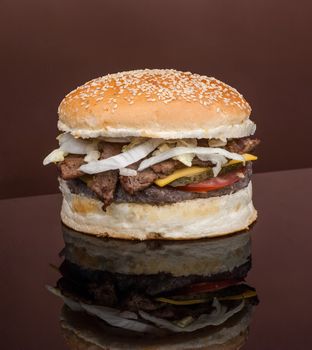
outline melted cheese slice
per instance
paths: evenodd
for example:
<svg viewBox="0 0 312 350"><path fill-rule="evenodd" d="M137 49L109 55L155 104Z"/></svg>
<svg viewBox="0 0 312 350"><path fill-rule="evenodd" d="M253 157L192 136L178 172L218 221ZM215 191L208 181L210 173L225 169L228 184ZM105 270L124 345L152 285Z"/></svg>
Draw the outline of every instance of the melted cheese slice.
<svg viewBox="0 0 312 350"><path fill-rule="evenodd" d="M248 153L241 155L243 156L245 161L254 161L258 159L258 157L251 154L246 154ZM229 162L225 164L225 166L232 165L238 163L240 163L240 161L236 160L230 160Z"/></svg>
<svg viewBox="0 0 312 350"><path fill-rule="evenodd" d="M187 167L182 169L178 169L168 176L164 178L155 180L154 182L159 186L162 187L182 177L193 176L209 171L212 168L206 167L201 167L194 166L190 167Z"/></svg>

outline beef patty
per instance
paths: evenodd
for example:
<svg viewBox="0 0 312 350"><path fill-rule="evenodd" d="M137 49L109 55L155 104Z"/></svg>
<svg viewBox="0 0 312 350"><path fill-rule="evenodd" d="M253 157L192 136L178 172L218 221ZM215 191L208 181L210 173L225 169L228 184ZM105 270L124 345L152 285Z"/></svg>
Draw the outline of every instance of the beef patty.
<svg viewBox="0 0 312 350"><path fill-rule="evenodd" d="M153 205L160 205L169 204L200 198L205 198L216 197L234 193L246 187L250 180L252 173L252 166L251 162L247 162L244 171L244 177L237 182L229 186L216 190L202 193L182 191L172 187L166 186L161 188L156 185L152 185L139 192L132 194L128 193L118 182L114 196L114 202L119 203L145 203ZM97 198L93 191L87 187L85 183L79 179L74 179L68 180L66 182L71 192L75 194L83 195L88 197Z"/></svg>

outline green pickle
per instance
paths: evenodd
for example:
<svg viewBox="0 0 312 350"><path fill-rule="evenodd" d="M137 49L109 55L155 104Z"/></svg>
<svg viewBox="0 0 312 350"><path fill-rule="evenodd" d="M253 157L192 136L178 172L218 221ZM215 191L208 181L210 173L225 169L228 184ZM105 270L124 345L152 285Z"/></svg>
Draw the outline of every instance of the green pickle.
<svg viewBox="0 0 312 350"><path fill-rule="evenodd" d="M169 184L169 185L174 187L187 185L188 184L198 183L206 180L210 178L213 178L213 173L212 168L208 167L206 172L196 175L184 177L178 179ZM233 171L242 167L242 163L237 163L227 166L223 167L220 172L219 175L224 175L232 171Z"/></svg>
<svg viewBox="0 0 312 350"><path fill-rule="evenodd" d="M244 165L241 163L237 163L235 164L229 165L225 167L222 168L219 174L220 175L224 175L232 171L242 168ZM244 163L247 164L247 163L248 162Z"/></svg>

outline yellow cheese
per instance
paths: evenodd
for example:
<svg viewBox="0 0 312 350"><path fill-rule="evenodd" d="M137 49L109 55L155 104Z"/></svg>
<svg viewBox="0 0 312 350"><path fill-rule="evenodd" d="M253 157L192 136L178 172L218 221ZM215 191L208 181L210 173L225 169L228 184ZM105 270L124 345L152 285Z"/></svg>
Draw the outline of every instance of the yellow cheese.
<svg viewBox="0 0 312 350"><path fill-rule="evenodd" d="M168 176L164 178L155 180L155 185L156 183L159 187L163 187L176 180L183 177L193 176L198 175L210 170L211 168L207 167L203 167L193 166L191 167L187 167L182 169L178 169ZM253 155L247 153L242 155L244 157L245 161L252 161L257 160L257 157ZM230 160L229 162L224 165L224 167L238 163L242 162L238 160Z"/></svg>
<svg viewBox="0 0 312 350"><path fill-rule="evenodd" d="M156 298L157 301L170 304L177 305L191 305L205 303L209 301L213 298L208 296L208 297L200 299L199 299L177 300L168 298L164 298L162 297ZM220 301L239 300L241 300L256 297L257 295L256 291L250 290L246 290L248 291L245 291L240 294L233 295L222 297L218 297L216 298Z"/></svg>
<svg viewBox="0 0 312 350"><path fill-rule="evenodd" d="M157 301L174 305L191 305L203 303L207 302L207 299L202 299L184 300L177 300L166 298L160 297L155 299L157 300Z"/></svg>
<svg viewBox="0 0 312 350"><path fill-rule="evenodd" d="M211 169L212 168L206 167L200 167L194 166L192 167L187 167L182 169L178 169L168 176L164 178L155 180L155 182L158 186L162 187L182 177L193 176L203 173Z"/></svg>
<svg viewBox="0 0 312 350"><path fill-rule="evenodd" d="M251 155L253 154L246 154L248 153L241 155L243 156L245 161L252 161L257 160L257 156ZM230 160L229 162L224 165L226 166L236 164L242 162L238 160Z"/></svg>

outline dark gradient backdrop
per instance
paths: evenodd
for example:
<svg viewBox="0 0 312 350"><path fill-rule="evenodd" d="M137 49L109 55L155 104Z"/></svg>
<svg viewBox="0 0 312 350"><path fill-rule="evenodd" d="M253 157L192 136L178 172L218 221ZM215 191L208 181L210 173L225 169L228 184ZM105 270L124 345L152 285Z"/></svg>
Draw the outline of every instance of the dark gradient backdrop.
<svg viewBox="0 0 312 350"><path fill-rule="evenodd" d="M1 166L1 197L11 197L57 192L56 172L53 166L44 168L41 164L43 156L55 147L57 107L63 96L78 85L92 78L112 72L146 67L151 68L176 68L214 76L232 85L242 92L254 109L252 117L258 124L257 134L262 140L262 146L257 150L260 158L255 171L269 171L312 166L310 139L312 126L311 110L312 48L311 43L312 23L311 18L312 2L308 0L287 1L277 0L154 0L92 0L88 1L76 0L2 0L0 13L1 59Z"/></svg>

